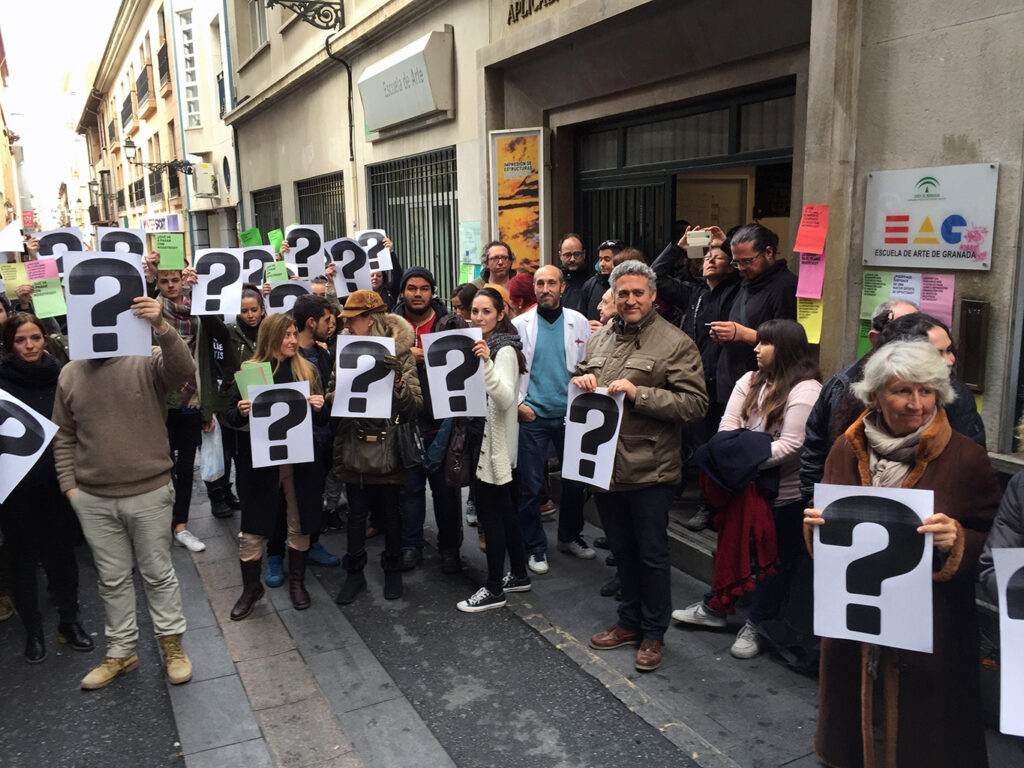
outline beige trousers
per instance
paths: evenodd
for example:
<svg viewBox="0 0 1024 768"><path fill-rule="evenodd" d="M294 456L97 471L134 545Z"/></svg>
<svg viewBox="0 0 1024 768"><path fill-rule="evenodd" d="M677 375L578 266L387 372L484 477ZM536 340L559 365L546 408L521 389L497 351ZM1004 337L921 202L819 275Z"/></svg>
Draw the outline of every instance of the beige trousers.
<svg viewBox="0 0 1024 768"><path fill-rule="evenodd" d="M135 587L132 574L133 556L144 585L149 611L157 637L182 634L186 628L178 582L170 556L174 488L169 481L165 486L144 494L126 497L98 497L79 489L71 497L71 503L80 521L85 537L91 548L99 576L99 592L104 603L106 619L105 631L108 644L107 656L121 658L135 654L138 636Z"/></svg>
<svg viewBox="0 0 1024 768"><path fill-rule="evenodd" d="M307 551L310 547L310 535L302 533L297 500L294 484L294 471L292 465L281 465L280 470L280 485L284 492L286 505L287 539L287 546L298 551ZM239 554L240 560L248 562L256 561L262 558L264 537L256 534L239 532Z"/></svg>

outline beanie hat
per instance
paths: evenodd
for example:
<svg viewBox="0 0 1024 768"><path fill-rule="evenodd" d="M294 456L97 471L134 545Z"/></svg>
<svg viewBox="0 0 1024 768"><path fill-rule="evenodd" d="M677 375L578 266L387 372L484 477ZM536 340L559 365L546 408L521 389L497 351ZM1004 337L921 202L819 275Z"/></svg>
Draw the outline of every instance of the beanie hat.
<svg viewBox="0 0 1024 768"><path fill-rule="evenodd" d="M407 282L410 278L417 277L425 279L429 284L433 294L436 290L436 281L431 271L425 267L419 266L414 266L405 270L402 276L399 291L403 292Z"/></svg>

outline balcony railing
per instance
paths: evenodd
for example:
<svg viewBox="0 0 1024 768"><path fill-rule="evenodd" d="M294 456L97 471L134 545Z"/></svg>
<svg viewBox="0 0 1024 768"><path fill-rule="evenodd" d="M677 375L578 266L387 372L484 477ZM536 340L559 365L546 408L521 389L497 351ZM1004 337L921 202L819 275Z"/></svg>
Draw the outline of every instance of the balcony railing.
<svg viewBox="0 0 1024 768"><path fill-rule="evenodd" d="M143 112L146 104L150 96L149 67L147 64L136 79L136 88L137 102L139 106L139 111Z"/></svg>
<svg viewBox="0 0 1024 768"><path fill-rule="evenodd" d="M123 188L117 191L117 207L119 212L125 212L125 193Z"/></svg>
<svg viewBox="0 0 1024 768"><path fill-rule="evenodd" d="M146 185L145 180L141 178L132 183L132 189L134 200L133 204L137 207L142 207L146 205L145 192Z"/></svg>
<svg viewBox="0 0 1024 768"><path fill-rule="evenodd" d="M123 100L121 111L122 130L128 131L131 127L134 118L131 94L130 94Z"/></svg>
<svg viewBox="0 0 1024 768"><path fill-rule="evenodd" d="M107 132L108 138L110 145L114 145L118 143L116 125L116 120L112 119L109 123L107 128Z"/></svg>
<svg viewBox="0 0 1024 768"><path fill-rule="evenodd" d="M170 82L170 72L168 52L168 47L166 41L158 50L157 58L159 85L164 86Z"/></svg>
<svg viewBox="0 0 1024 768"><path fill-rule="evenodd" d="M153 202L158 202L163 200L162 172L157 170L149 172L148 183L150 200Z"/></svg>

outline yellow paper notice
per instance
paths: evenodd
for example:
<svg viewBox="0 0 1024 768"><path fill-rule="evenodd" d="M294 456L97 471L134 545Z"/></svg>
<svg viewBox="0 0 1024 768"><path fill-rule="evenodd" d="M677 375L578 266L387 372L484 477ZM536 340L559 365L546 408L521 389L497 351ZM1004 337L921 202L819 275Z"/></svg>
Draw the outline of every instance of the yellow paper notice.
<svg viewBox="0 0 1024 768"><path fill-rule="evenodd" d="M797 320L804 328L808 338L808 342L812 344L820 344L823 311L821 299L813 299L797 298Z"/></svg>

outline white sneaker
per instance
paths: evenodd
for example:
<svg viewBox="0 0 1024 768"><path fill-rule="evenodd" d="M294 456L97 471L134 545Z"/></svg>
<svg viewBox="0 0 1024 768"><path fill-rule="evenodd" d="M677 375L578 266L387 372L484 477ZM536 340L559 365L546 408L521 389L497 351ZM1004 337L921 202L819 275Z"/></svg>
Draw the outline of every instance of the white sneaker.
<svg viewBox="0 0 1024 768"><path fill-rule="evenodd" d="M539 574L544 574L548 573L549 569L545 554L541 553L542 554L530 555L528 562L528 568L533 572Z"/></svg>
<svg viewBox="0 0 1024 768"><path fill-rule="evenodd" d="M706 607L702 601L691 605L684 609L678 609L672 612L672 618L677 621L688 624L718 628L724 628L727 624L726 618L715 613Z"/></svg>
<svg viewBox="0 0 1024 768"><path fill-rule="evenodd" d="M557 547L558 551L567 554L574 556L580 559L589 560L597 558L595 550L589 547L582 536L578 536L574 539L567 542L558 542Z"/></svg>
<svg viewBox="0 0 1024 768"><path fill-rule="evenodd" d="M205 544L186 529L173 534L173 538L175 545L186 548L192 552L203 552L206 548Z"/></svg>
<svg viewBox="0 0 1024 768"><path fill-rule="evenodd" d="M760 647L759 634L755 626L747 622L743 626L739 632L730 650L731 655L739 659L751 659L758 655L761 649Z"/></svg>

